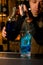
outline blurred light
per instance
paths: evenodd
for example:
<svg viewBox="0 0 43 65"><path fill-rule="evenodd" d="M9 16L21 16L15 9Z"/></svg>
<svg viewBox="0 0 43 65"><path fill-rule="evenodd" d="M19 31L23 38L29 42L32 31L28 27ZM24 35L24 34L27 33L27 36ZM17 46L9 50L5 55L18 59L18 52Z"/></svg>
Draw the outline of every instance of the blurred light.
<svg viewBox="0 0 43 65"><path fill-rule="evenodd" d="M0 16L6 16L6 14L0 14Z"/></svg>

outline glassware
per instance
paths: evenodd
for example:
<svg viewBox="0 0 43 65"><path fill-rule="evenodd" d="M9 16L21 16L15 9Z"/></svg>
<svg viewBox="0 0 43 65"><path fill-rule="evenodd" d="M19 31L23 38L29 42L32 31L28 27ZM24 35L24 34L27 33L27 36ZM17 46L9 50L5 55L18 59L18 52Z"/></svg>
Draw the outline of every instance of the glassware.
<svg viewBox="0 0 43 65"><path fill-rule="evenodd" d="M32 36L29 32L28 30L27 32L22 35L24 36L21 36L21 41L20 39L21 44L20 42L20 47L21 57L26 57L30 58L31 56L31 42Z"/></svg>

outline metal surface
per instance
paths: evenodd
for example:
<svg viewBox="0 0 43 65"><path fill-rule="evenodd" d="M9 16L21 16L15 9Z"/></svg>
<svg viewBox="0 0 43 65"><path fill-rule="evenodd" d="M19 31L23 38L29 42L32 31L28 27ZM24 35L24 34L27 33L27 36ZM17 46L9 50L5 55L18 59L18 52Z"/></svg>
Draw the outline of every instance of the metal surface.
<svg viewBox="0 0 43 65"><path fill-rule="evenodd" d="M3 58L5 59L0 59L0 65L43 65L43 60L33 59L30 60L25 58L23 59L18 58L17 60L17 58L11 59L7 59Z"/></svg>
<svg viewBox="0 0 43 65"><path fill-rule="evenodd" d="M18 52L18 54L13 52L0 52L0 54L2 53L4 56L2 57L0 56L0 65L43 65L43 54L41 55L37 54L33 54L31 55L31 59L27 58L20 58L20 54ZM5 54L6 55L4 55L4 54Z"/></svg>

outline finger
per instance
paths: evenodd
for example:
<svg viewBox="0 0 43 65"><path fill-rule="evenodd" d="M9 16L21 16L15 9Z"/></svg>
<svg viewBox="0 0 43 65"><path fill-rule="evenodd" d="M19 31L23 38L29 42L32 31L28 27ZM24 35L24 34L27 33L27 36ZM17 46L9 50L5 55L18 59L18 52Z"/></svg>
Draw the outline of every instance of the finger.
<svg viewBox="0 0 43 65"><path fill-rule="evenodd" d="M4 26L2 32L2 37L6 37L6 30L5 32L6 28Z"/></svg>
<svg viewBox="0 0 43 65"><path fill-rule="evenodd" d="M5 33L4 33L2 33L2 37L4 37L5 39L6 35Z"/></svg>
<svg viewBox="0 0 43 65"><path fill-rule="evenodd" d="M3 30L6 30L6 27L3 27Z"/></svg>
<svg viewBox="0 0 43 65"><path fill-rule="evenodd" d="M28 12L26 5L23 5L24 11L25 13L25 11Z"/></svg>
<svg viewBox="0 0 43 65"><path fill-rule="evenodd" d="M23 14L23 12L22 5L19 5L19 10L21 17Z"/></svg>

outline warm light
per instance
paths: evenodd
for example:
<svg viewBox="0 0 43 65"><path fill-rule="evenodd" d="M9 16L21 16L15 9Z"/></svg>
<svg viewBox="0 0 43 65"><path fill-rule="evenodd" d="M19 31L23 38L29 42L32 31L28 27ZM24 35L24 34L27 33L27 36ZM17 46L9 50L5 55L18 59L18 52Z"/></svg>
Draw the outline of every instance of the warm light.
<svg viewBox="0 0 43 65"><path fill-rule="evenodd" d="M9 20L10 21L11 21L10 17Z"/></svg>
<svg viewBox="0 0 43 65"><path fill-rule="evenodd" d="M6 14L0 14L0 16L6 16Z"/></svg>

